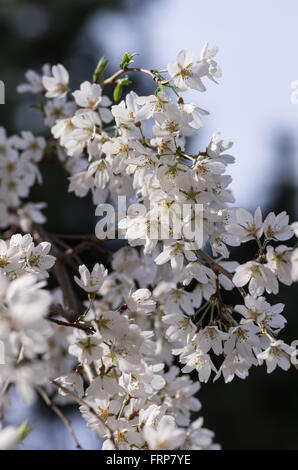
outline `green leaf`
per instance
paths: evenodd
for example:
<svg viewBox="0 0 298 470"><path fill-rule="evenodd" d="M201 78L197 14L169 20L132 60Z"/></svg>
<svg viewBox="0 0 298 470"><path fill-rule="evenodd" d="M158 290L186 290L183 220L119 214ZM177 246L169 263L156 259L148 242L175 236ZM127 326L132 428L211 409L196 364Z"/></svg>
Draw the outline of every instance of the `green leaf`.
<svg viewBox="0 0 298 470"><path fill-rule="evenodd" d="M128 76L129 75L125 75L125 76L117 80L117 84L118 83L123 86L124 86L128 85L132 83Z"/></svg>
<svg viewBox="0 0 298 470"><path fill-rule="evenodd" d="M121 59L120 68L120 69L124 69L130 64L134 62L132 59L134 56L139 55L135 53L131 54L127 52L126 52Z"/></svg>
<svg viewBox="0 0 298 470"><path fill-rule="evenodd" d="M100 84L103 80L103 73L108 63L108 61L106 57L104 56L102 56L99 61L93 75L93 81L94 83L98 83Z"/></svg>
<svg viewBox="0 0 298 470"><path fill-rule="evenodd" d="M114 101L119 101L122 95L122 87L121 83L118 82L114 89L113 96Z"/></svg>
<svg viewBox="0 0 298 470"><path fill-rule="evenodd" d="M18 442L19 444L29 435L32 430L32 428L28 425L27 421L24 421L19 427L18 429L19 433L19 437Z"/></svg>
<svg viewBox="0 0 298 470"><path fill-rule="evenodd" d="M40 107L39 107L35 105L30 105L29 108L31 110L37 111L43 114L43 112Z"/></svg>

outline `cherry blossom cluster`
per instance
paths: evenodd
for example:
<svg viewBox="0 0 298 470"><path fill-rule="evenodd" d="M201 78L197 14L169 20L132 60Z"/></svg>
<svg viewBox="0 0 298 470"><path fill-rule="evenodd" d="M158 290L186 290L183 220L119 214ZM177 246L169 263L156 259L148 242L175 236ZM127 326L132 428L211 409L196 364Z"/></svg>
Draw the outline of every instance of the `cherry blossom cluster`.
<svg viewBox="0 0 298 470"><path fill-rule="evenodd" d="M73 372L56 380L65 387L75 391L78 396L83 397L97 416L81 405L81 411L89 426L102 438L107 437L107 427L112 431L117 448L125 450L134 449L170 449L179 447L183 449L198 449L217 448L212 443L213 433L202 427L202 418L190 423L190 413L199 411L201 407L199 400L193 396L200 388L199 382L193 382L189 376L181 376L179 368L174 365L170 347L164 347L167 343L162 316L149 289L144 287L136 289L136 283L141 281L140 272L141 262L146 263L148 272L153 271L153 278L157 273L153 260L150 267L144 256L140 259L137 250L125 246L113 256L112 264L115 271L110 274L98 263L91 272L84 266L80 266L80 278L76 277L76 281L89 295L91 302L84 317L85 321L92 325L94 330L92 335L80 330L74 330L69 337L69 353L75 356L80 364L89 368L93 371L90 384L85 391L81 375ZM102 449L114 449L114 443L109 439L105 439ZM148 282L143 274L143 282L146 286ZM98 415L102 422L97 419Z"/></svg>
<svg viewBox="0 0 298 470"><path fill-rule="evenodd" d="M59 331L46 319L51 309L51 303L60 298L58 293L45 290L46 283L45 279L49 276L48 272L55 263L55 257L49 254L51 246L47 241L35 244L31 235L14 234L9 240L0 240L0 391L0 426L5 419L5 410L11 405L8 392L13 384L26 404L32 404L36 395L36 387L43 386L49 389L49 384L52 377L67 370L70 363L68 359L63 357L63 352L67 344L65 331ZM25 422L18 427L12 426L0 428L0 449L5 449L13 446L25 438L30 429Z"/></svg>
<svg viewBox="0 0 298 470"><path fill-rule="evenodd" d="M20 136L16 135L8 137L4 128L0 127L0 228L4 229L12 225L19 227L25 232L30 231L33 222L40 223L44 223L46 219L41 210L47 205L44 203L32 203L27 200L30 193L30 188L37 182L42 184L42 177L38 167L38 164L42 159L46 149L46 140L42 137L36 137L29 131L22 131Z"/></svg>
<svg viewBox="0 0 298 470"><path fill-rule="evenodd" d="M13 234L9 240L0 240L0 273L12 279L14 279L27 272L36 274L39 276L48 277L48 270L55 264L55 257L49 254L51 248L51 244L45 241L35 245L32 237L29 233L23 236L20 234Z"/></svg>
<svg viewBox="0 0 298 470"><path fill-rule="evenodd" d="M70 248L55 261L48 240L35 245L31 235L15 234L0 242L1 310L4 320L0 325L0 335L8 352L9 362L0 373L0 383L15 383L23 397L28 398L41 383L56 403L76 402L85 421L103 441L102 449L218 449L213 432L203 427L203 419L197 415L201 408L197 395L201 383L222 378L229 383L234 377L247 378L251 367L266 364L268 374L278 366L285 370L297 365L296 349L277 337L287 321L283 314L284 304L268 302L266 295L278 294L280 282L288 286L298 280L298 250L296 241L283 244L298 236L298 222L290 223L287 213L263 215L259 206L254 213L232 206L235 201L230 188L232 180L226 169L236 160L229 153L233 143L214 133L207 147L193 155L187 151L187 138L198 134L208 112L191 102L186 102L184 92L190 88L204 93L208 79L216 83L222 72L215 59L218 50L205 45L197 61L187 49L180 52L175 62L170 62L165 70L149 70L132 66L132 54L124 54L119 70L109 77L104 79L106 60L101 58L91 81L85 80L77 90L71 91L69 74L63 65L44 66L41 74L31 71L26 74L27 83L19 86L18 92L30 92L37 96L38 106L50 135L47 141L28 132L7 139L3 129L0 144L0 190L1 208L0 227L5 228L18 227L42 238L44 230L39 227L45 220L40 210L43 206L23 202L35 181L40 179L38 164L48 147L69 173L69 190L81 198L91 192L95 206L111 201L116 204L119 196L124 196L136 209L122 216L117 229L124 232L128 243L113 254L106 266L97 262L88 267L76 258L76 247ZM151 95L142 97L132 90L120 101L123 89L131 83L127 74L134 72L146 74L156 86ZM255 242L255 257L242 264L230 258L230 248L247 242ZM44 289L44 280L52 266L59 288L50 293ZM19 428L0 431L0 440L13 442ZM75 288L85 293L85 300L73 311ZM225 302L225 292L234 290L239 299L232 307ZM70 259L75 274L66 280L63 262ZM196 230L198 226L203 227L203 238L199 244ZM114 103L107 95L110 85L114 86ZM86 243L101 245L93 237ZM60 240L59 251L66 244Z"/></svg>

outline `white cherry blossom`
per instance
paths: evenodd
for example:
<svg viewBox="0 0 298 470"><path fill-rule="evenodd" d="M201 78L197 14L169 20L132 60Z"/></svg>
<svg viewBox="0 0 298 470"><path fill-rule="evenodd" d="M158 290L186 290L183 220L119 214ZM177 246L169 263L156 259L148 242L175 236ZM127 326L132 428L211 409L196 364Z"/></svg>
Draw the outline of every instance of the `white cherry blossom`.
<svg viewBox="0 0 298 470"><path fill-rule="evenodd" d="M227 225L226 229L230 234L235 235L239 243L243 243L253 239L258 239L262 236L263 230L262 215L260 207L258 207L255 212L253 217L249 212L244 209L240 208L236 210L236 217L238 224Z"/></svg>
<svg viewBox="0 0 298 470"><path fill-rule="evenodd" d="M104 280L107 275L107 271L103 266L96 263L93 268L91 272L88 269L84 264L79 267L80 279L76 275L74 278L77 284L84 290L89 293L93 293L97 291L102 287Z"/></svg>
<svg viewBox="0 0 298 470"><path fill-rule="evenodd" d="M61 64L57 64L59 65L54 65L51 69L51 76L44 75L42 79L42 84L46 90L46 96L49 98L63 98L68 91L69 79L69 75L65 67Z"/></svg>
<svg viewBox="0 0 298 470"><path fill-rule="evenodd" d="M277 216L272 212L268 214L264 221L264 233L267 239L271 240L280 241L284 241L292 238L293 234L293 230L289 223L289 217L285 211L284 211L277 215Z"/></svg>

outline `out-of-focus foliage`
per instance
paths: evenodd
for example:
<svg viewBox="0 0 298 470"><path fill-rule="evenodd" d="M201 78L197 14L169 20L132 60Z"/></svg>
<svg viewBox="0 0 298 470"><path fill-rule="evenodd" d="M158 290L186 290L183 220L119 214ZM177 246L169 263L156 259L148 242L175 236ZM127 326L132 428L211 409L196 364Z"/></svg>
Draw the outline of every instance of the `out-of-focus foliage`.
<svg viewBox="0 0 298 470"><path fill-rule="evenodd" d="M0 122L4 121L9 130L15 130L14 113L14 106L19 99L16 94L15 89L25 71L29 68L37 68L46 62L51 63L65 62L71 71L75 73L78 84L82 76L86 77L86 72L92 73L95 61L100 57L101 51L95 50L90 37L84 27L89 16L101 9L116 9L121 12L122 0L37 0L0 0L0 76L6 86L6 106L0 109Z"/></svg>

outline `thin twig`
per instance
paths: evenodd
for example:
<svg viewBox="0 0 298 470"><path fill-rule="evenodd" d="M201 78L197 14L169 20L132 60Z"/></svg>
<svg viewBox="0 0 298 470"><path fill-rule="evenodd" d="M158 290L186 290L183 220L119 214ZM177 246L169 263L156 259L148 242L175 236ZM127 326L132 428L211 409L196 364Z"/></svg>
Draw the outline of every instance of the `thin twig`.
<svg viewBox="0 0 298 470"><path fill-rule="evenodd" d="M82 446L80 444L72 428L71 424L69 420L56 405L54 405L52 401L46 393L41 387L37 386L36 385L36 389L46 404L62 421L63 422L70 433L76 445L77 449L84 450Z"/></svg>
<svg viewBox="0 0 298 470"><path fill-rule="evenodd" d="M156 74L152 71L147 69L141 68L130 68L126 67L126 68L121 69L108 78L104 80L101 84L102 86L113 83L122 75L125 73L130 72L140 72L149 75L152 79L158 83L160 82L160 81Z"/></svg>
<svg viewBox="0 0 298 470"><path fill-rule="evenodd" d="M222 317L222 312L224 304L223 303L221 295L219 281L218 276L216 279L216 295L218 307L218 314L221 319Z"/></svg>
<svg viewBox="0 0 298 470"><path fill-rule="evenodd" d="M220 273L226 276L230 280L233 282L233 275L227 271L227 270L217 263L208 255L202 250L198 249L197 252L205 261L209 266L216 274ZM246 291L242 288L237 286L233 283L243 298L246 296Z"/></svg>
<svg viewBox="0 0 298 470"><path fill-rule="evenodd" d="M76 256L77 254L93 248L101 254L103 254L107 256L110 256L111 252L100 247L95 241L91 240L87 240L82 242L74 247L69 247L65 252L60 255L59 260L62 261L66 259L67 258ZM79 264L83 264L82 260Z"/></svg>
<svg viewBox="0 0 298 470"><path fill-rule="evenodd" d="M111 441L112 445L115 450L118 450L118 448L114 438L112 430L110 429L101 417L97 415L97 414L89 404L70 390L65 387L54 380L51 383L61 390L65 393L71 396L78 404L87 409L87 411L93 415L98 421L105 431L106 433L107 438Z"/></svg>
<svg viewBox="0 0 298 470"><path fill-rule="evenodd" d="M39 225L35 223L33 234L34 238L39 242L44 241L49 241L52 245L52 253L57 259L53 267L53 271L57 281L61 288L63 295L65 317L68 321L72 322L78 317L79 317L83 310L82 305L79 301L73 289L73 287L68 274L66 266L59 259L61 252L44 229Z"/></svg>
<svg viewBox="0 0 298 470"><path fill-rule="evenodd" d="M46 321L47 320L60 326L69 327L70 327L82 330L91 334L95 332L95 330L92 326L80 324L81 323L72 323L64 321L49 317L46 317Z"/></svg>

